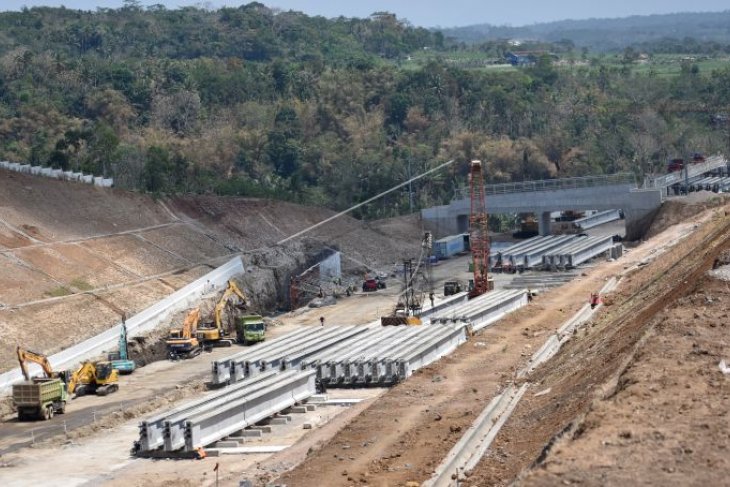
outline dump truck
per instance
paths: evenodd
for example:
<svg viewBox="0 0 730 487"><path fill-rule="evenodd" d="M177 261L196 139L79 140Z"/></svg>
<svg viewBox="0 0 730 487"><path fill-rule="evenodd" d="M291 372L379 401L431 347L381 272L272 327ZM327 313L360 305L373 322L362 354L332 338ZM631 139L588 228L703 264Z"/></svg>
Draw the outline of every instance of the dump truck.
<svg viewBox="0 0 730 487"><path fill-rule="evenodd" d="M49 420L56 412L64 413L67 399L67 387L65 381L66 374L61 374L54 372L47 356L37 352L26 350L18 346L16 351L21 371L25 379L22 383L14 384L12 390L13 400L17 408L19 420L32 419L40 419ZM38 364L44 372L45 378L31 378L27 365L28 361Z"/></svg>
<svg viewBox="0 0 730 487"><path fill-rule="evenodd" d="M12 386L12 397L17 409L19 420L38 419L47 420L53 417L55 413L64 414L67 400L67 393L66 384L59 378L34 378Z"/></svg>
<svg viewBox="0 0 730 487"><path fill-rule="evenodd" d="M236 334L237 342L244 345L254 344L265 340L266 327L262 316L258 315L246 315L238 318L236 322Z"/></svg>

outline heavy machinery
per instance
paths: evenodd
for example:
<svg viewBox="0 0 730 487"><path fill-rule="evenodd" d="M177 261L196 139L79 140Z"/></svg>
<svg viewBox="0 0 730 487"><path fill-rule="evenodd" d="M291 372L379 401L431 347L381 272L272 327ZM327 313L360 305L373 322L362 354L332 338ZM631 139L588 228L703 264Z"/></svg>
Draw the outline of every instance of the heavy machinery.
<svg viewBox="0 0 730 487"><path fill-rule="evenodd" d="M89 394L95 394L101 396L105 396L118 390L119 372L112 365L110 361L96 362L85 361L77 370L71 374L67 383L67 389L68 393L78 397Z"/></svg>
<svg viewBox="0 0 730 487"><path fill-rule="evenodd" d="M245 310L247 306L247 301L245 295L238 287L233 280L229 280L228 285L221 298L216 305L213 314L213 320L200 326L197 331L197 338L203 347L230 347L233 343L235 339L230 333L230 331L225 329L223 325L223 311L228 304L230 299L235 295L240 299L240 303L234 306L236 308L240 310Z"/></svg>
<svg viewBox="0 0 730 487"><path fill-rule="evenodd" d="M236 338L238 343L245 345L253 344L264 341L265 339L266 326L263 320L263 317L259 315L247 315L239 317L236 321Z"/></svg>
<svg viewBox="0 0 730 487"><path fill-rule="evenodd" d="M395 308L394 312L389 316L385 316L381 317L381 326L396 326L403 325L416 326L422 324L421 318L417 315L421 312L421 303L422 299L416 296L415 290L413 283L415 272L413 265L413 261L409 259L403 262L404 272L403 271L404 279L405 289Z"/></svg>
<svg viewBox="0 0 730 487"><path fill-rule="evenodd" d="M470 191L471 207L469 219L469 229L474 278L474 286L469 293L469 299L482 295L492 289L494 283L488 279L489 253L488 218L486 207L486 198L481 160L472 160L470 167Z"/></svg>
<svg viewBox="0 0 730 487"><path fill-rule="evenodd" d="M513 237L522 239L531 238L539 234L539 225L534 215L528 214L521 219L519 226L519 230L513 233Z"/></svg>
<svg viewBox="0 0 730 487"><path fill-rule="evenodd" d="M458 281L454 280L452 281L446 281L444 284L444 296L448 296L457 294L462 292L462 284Z"/></svg>
<svg viewBox="0 0 730 487"><path fill-rule="evenodd" d="M197 336L197 329L200 319L200 308L195 308L188 313L181 328L171 329L165 342L167 347L168 357L173 360L184 358L191 358L201 354L201 348Z"/></svg>
<svg viewBox="0 0 730 487"><path fill-rule="evenodd" d="M56 413L64 414L67 400L67 389L62 375L54 372L46 356L35 352L25 350L17 346L17 354L21 370L25 379L22 383L14 384L12 388L12 396L18 412L18 420L35 419L49 420ZM35 362L44 370L45 377L39 378L31 378L25 362Z"/></svg>
<svg viewBox="0 0 730 487"><path fill-rule="evenodd" d="M136 363L128 357L127 330L125 321L123 317L120 333L119 344L119 351L108 354L108 360L112 363L112 367L117 370L121 374L132 374L136 368Z"/></svg>

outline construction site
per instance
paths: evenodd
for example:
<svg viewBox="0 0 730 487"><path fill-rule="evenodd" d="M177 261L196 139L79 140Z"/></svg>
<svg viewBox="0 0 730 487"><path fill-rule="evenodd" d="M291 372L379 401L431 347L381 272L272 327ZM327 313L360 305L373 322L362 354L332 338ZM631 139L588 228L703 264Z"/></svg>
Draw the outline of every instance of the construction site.
<svg viewBox="0 0 730 487"><path fill-rule="evenodd" d="M730 444L730 358L727 335L730 324L730 201L723 194L729 162L719 154L673 178L636 183L627 174L485 186L481 161L449 161L468 166L469 179L450 204L384 220L364 221L342 212L265 199L209 196L152 196L113 188L112 181L98 184L6 163L0 169L0 363L0 477L3 485L208 486L315 486L656 485L725 484ZM520 215L513 232L490 232L487 218L494 213Z"/></svg>

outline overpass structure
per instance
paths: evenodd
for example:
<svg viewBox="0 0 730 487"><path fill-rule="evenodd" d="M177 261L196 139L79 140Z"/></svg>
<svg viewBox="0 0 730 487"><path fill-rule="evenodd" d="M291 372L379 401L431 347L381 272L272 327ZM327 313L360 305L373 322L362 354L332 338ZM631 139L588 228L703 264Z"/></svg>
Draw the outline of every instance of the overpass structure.
<svg viewBox="0 0 730 487"><path fill-rule="evenodd" d="M680 184L686 182L695 177L723 169L728 170L728 162L723 155L718 154L707 158L704 162L695 164L689 164L681 171L674 172L657 177L647 177L644 182L644 188L662 189L666 197L667 193L667 189L676 184Z"/></svg>
<svg viewBox="0 0 730 487"><path fill-rule="evenodd" d="M727 160L721 156L713 156L703 163L692 165L680 173L673 173L657 178L649 179L640 187L632 173L543 180L489 185L485 186L487 210L491 214L535 213L538 217L540 235L550 234L550 212L569 210L604 210L621 209L626 219L626 238L632 240L640 238L648 227L667 194L667 188L686 179L727 166ZM444 235L468 232L470 205L468 195L465 189L458 192L450 204L424 209L421 213L425 226L438 235Z"/></svg>

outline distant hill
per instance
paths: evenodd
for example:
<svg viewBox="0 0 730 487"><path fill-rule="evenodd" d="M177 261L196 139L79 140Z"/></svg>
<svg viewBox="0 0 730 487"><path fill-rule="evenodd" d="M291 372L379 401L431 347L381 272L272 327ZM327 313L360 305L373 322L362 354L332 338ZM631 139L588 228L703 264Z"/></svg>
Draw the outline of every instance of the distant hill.
<svg viewBox="0 0 730 487"><path fill-rule="evenodd" d="M605 19L567 20L516 27L481 24L455 28L439 29L447 36L463 42L474 43L500 39L524 39L554 42L568 38L577 46L599 51L607 51L620 50L628 46L652 42L667 38L682 39L689 37L704 42L730 43L730 9L722 12L684 13Z"/></svg>

